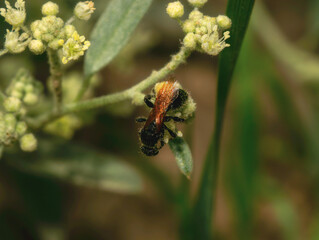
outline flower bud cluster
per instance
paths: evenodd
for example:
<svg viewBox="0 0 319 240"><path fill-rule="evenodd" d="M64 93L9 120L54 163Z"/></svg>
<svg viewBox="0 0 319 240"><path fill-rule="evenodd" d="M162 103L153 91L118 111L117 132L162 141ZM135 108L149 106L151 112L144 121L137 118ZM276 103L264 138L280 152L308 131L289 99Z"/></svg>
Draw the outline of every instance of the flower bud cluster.
<svg viewBox="0 0 319 240"><path fill-rule="evenodd" d="M39 100L40 95L42 91L43 87L41 83L33 79L33 77L25 70L23 69L18 72L16 76L13 80L6 92L8 97L4 102L4 106L7 111L12 112L24 111L22 104L29 106L35 105Z"/></svg>
<svg viewBox="0 0 319 240"><path fill-rule="evenodd" d="M6 96L3 102L3 111L0 112L0 145L8 146L18 141L20 142L20 146L23 151L32 151L36 149L37 145L37 141L33 134L27 131L28 128L26 123L23 119L26 112L25 106L34 104L38 101L38 97L42 89L42 85L34 80L28 72L24 70L20 70L16 75L10 85L6 91Z"/></svg>
<svg viewBox="0 0 319 240"><path fill-rule="evenodd" d="M187 19L183 22L179 19L184 13L184 7L179 1L175 2L169 3L167 9L166 9L169 16L173 18L177 18L182 26L183 30L186 34L183 40L183 45L187 48L192 50L196 50L214 56L219 54L225 47L229 47L230 45L226 43L226 39L230 38L229 31L224 31L231 27L231 20L227 16L221 15L215 17L205 16L202 12L198 10L198 7L202 7L208 0L187 0L191 5L195 7L193 11L191 11Z"/></svg>
<svg viewBox="0 0 319 240"><path fill-rule="evenodd" d="M28 45L30 51L35 54L41 54L48 48L55 50L62 49L63 55L62 61L64 64L71 60L76 60L83 55L90 45L90 42L85 40L85 36L79 36L74 26L68 23L66 25L63 20L56 15L59 13L59 7L57 4L50 1L43 5L41 11L44 16L42 18L31 23L31 31L24 32L20 35L19 31L26 28L24 25L26 15L25 8L25 0L17 0L15 4L16 8L12 8L9 2L5 0L6 8L0 9L0 14L4 17L7 22L13 26L13 30L11 31L7 30L7 33L5 43L5 48L11 53L22 53ZM91 16L95 9L93 1L88 1L84 2L79 2L74 9L74 13L76 17L82 20L88 20Z"/></svg>
<svg viewBox="0 0 319 240"><path fill-rule="evenodd" d="M31 133L27 133L27 125L25 121L19 120L19 116L13 113L7 112L0 112L0 144L6 146L8 146L18 141L20 142L20 146L23 151L33 151L36 149L37 145L37 141L33 134Z"/></svg>
<svg viewBox="0 0 319 240"><path fill-rule="evenodd" d="M199 10L195 9L189 14L189 18L183 23L183 29L186 34L183 40L184 46L193 50L197 50L214 56L219 54L224 48L230 46L226 41L230 36L228 31L223 31L231 27L231 20L226 16L221 16L221 15L216 18L214 17L204 16Z"/></svg>
<svg viewBox="0 0 319 240"><path fill-rule="evenodd" d="M50 2L46 2L42 7L42 14L45 15L41 20L36 20L31 24L31 28L32 34L35 39L29 43L29 50L36 54L40 54L44 52L46 48L50 48L54 50L62 49L62 62L65 64L72 60L76 60L83 55L90 45L90 42L85 40L85 36L80 36L73 25L69 24L65 25L63 20L55 15L59 13L59 8L57 4ZM94 10L94 6L93 2L86 1L88 2L81 2L77 4L75 10L75 14L78 18L86 20L89 19Z"/></svg>

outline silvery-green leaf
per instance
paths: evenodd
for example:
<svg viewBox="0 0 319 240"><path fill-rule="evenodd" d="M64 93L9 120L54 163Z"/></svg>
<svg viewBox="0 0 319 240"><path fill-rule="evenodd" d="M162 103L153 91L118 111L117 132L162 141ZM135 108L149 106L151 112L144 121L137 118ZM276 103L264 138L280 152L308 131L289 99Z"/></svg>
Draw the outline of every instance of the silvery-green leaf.
<svg viewBox="0 0 319 240"><path fill-rule="evenodd" d="M91 40L91 45L86 54L84 67L85 75L89 76L100 70L100 69L108 64L120 51L125 45L129 39L132 33L148 9L152 1L153 0L112 0L109 4L97 23L92 33Z"/></svg>
<svg viewBox="0 0 319 240"><path fill-rule="evenodd" d="M133 168L118 157L114 155L101 153L90 149L86 146L82 146L62 141L47 140L40 138L39 143L38 150L32 153L12 153L4 154L4 157L7 163L25 171L40 175L51 176L62 180L66 180L76 184L108 190L116 192L131 193L135 193L141 191L142 187L142 181L138 173Z"/></svg>
<svg viewBox="0 0 319 240"><path fill-rule="evenodd" d="M188 145L183 138L179 137L170 140L169 143L170 148L174 155L178 166L181 172L188 178L190 178L191 172L192 174L193 164L192 155L190 149Z"/></svg>

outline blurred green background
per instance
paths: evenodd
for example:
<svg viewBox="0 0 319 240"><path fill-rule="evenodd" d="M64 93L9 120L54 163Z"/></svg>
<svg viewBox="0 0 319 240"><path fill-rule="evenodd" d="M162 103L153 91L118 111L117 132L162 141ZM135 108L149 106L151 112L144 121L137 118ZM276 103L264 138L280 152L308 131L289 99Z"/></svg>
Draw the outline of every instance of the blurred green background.
<svg viewBox="0 0 319 240"><path fill-rule="evenodd" d="M315 240L319 239L319 67L319 0L257 0L235 73L227 108L221 146L221 159L214 230L216 239L304 239ZM55 240L77 239L147 240L178 239L178 216L169 202L171 195L165 190L172 180L173 187L178 185L181 177L173 156L168 147L164 147L156 158L145 158L139 151L138 128L134 121L135 117L147 114L146 107L134 108L129 101L93 112L82 113L80 117L86 119L83 127L76 131L71 140L38 132L40 150L33 154L8 152L0 162L0 239L6 240L33 239ZM166 15L165 10L168 1L154 0L151 7L135 32L128 45L114 61L100 73L99 85L94 91L97 96L126 89L149 75L152 70L162 67L178 49L183 34L177 23ZM199 180L202 164L213 128L218 58L194 53L185 64L176 71L176 77L197 103L196 117L191 125L181 126L191 146L194 160L194 172L191 183L191 192L195 192ZM34 56L27 51L20 56L6 55L0 59L0 86L4 88L20 67L29 68L36 78L44 83L49 75L46 55ZM108 1L95 0L96 12L87 24L76 23L80 33L88 36ZM224 13L227 1L222 0L209 0L203 11L210 16ZM29 22L40 17L40 8L44 1L26 1ZM72 7L78 2L74 0L59 0L60 14L65 20L72 15ZM82 61L71 66L73 77L80 81ZM0 24L0 36L4 36L7 26L1 17ZM4 37L0 37L0 45L3 46Z"/></svg>

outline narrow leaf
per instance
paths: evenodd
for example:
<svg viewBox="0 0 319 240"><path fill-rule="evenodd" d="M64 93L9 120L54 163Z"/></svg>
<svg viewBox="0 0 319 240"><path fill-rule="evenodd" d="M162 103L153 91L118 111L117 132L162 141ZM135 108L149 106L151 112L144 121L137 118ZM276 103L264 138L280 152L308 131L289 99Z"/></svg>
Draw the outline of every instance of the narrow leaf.
<svg viewBox="0 0 319 240"><path fill-rule="evenodd" d="M190 149L188 145L183 138L179 137L170 140L169 143L170 148L175 156L176 161L179 168L182 173L188 178L190 178L191 172L192 174L193 164L192 155Z"/></svg>
<svg viewBox="0 0 319 240"><path fill-rule="evenodd" d="M119 52L125 45L129 39L132 33L148 9L152 1L153 0L112 0L98 21L92 33L91 40L91 46L86 54L84 67L85 75L89 76L100 70L100 69L108 64Z"/></svg>
<svg viewBox="0 0 319 240"><path fill-rule="evenodd" d="M202 176L194 208L194 214L193 218L194 222L194 234L196 239L210 239L211 235L211 227L213 207L216 196L217 179L219 155L220 139L222 130L223 120L226 103L231 81L239 53L242 43L248 24L254 3L254 0L228 0L226 15L232 19L232 26L230 30L230 38L228 42L231 46L222 52L219 61L219 71L217 91L217 99L215 127L215 131L212 137L202 172Z"/></svg>
<svg viewBox="0 0 319 240"><path fill-rule="evenodd" d="M99 188L116 192L133 193L139 192L142 187L142 181L138 173L131 167L115 155L107 154L102 154L88 148L79 145L68 143L64 141L59 141L40 139L38 150L33 153L5 154L4 158L8 164L18 168L24 171L39 175L49 176L63 180L69 181L75 184Z"/></svg>

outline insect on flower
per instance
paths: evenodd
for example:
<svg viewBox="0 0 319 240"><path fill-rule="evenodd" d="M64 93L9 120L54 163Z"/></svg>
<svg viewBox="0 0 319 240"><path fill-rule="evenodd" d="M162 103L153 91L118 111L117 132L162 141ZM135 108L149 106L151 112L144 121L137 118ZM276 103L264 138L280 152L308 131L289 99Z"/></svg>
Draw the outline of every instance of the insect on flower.
<svg viewBox="0 0 319 240"><path fill-rule="evenodd" d="M136 119L137 122L145 122L145 124L141 130L139 131L139 135L142 146L141 145L141 150L145 155L149 156L153 156L157 155L159 151L165 144L164 137L165 130L169 133L172 138L176 138L177 133L172 130L165 125L165 122L168 122L172 120L175 122L183 122L185 119L179 117L166 115L171 110L175 110L180 108L185 103L188 98L187 92L180 88L180 86L176 80L172 76L168 80L157 84L153 90L153 95L146 95L144 99L145 104L152 109L149 114L148 118L141 117ZM150 100L155 98L154 103Z"/></svg>

